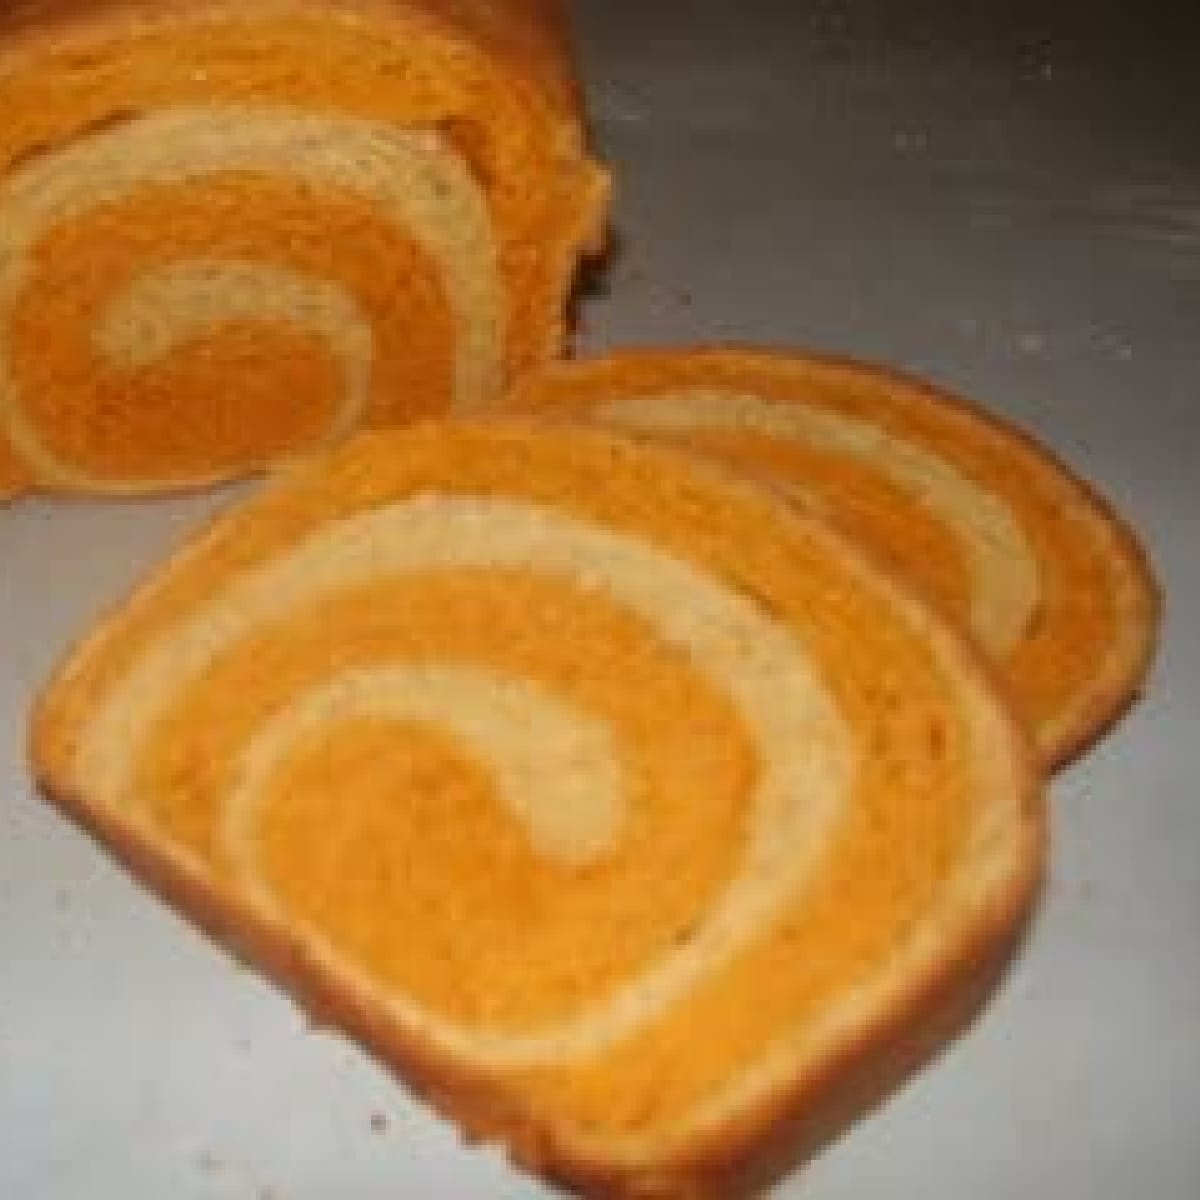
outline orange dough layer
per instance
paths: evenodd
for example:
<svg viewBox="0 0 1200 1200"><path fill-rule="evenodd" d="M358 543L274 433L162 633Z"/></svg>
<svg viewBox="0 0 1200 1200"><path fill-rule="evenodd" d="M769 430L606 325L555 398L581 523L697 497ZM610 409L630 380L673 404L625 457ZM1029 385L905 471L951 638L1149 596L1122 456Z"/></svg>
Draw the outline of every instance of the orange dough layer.
<svg viewBox="0 0 1200 1200"><path fill-rule="evenodd" d="M705 430L688 435L690 443L766 478L783 482L802 502L817 507L825 516L835 516L845 529L922 583L929 595L955 616L962 617L969 613L971 592L969 572L958 541L908 491L855 459L824 452L798 441L786 443L752 433Z"/></svg>
<svg viewBox="0 0 1200 1200"><path fill-rule="evenodd" d="M133 370L111 366L95 352L91 333L108 301L145 270L199 258L249 259L343 284L369 317L377 346L368 421L384 424L445 409L450 400L453 330L437 272L421 249L381 220L358 198L326 188L317 196L298 183L235 172L184 185L144 187L129 201L102 206L43 240L9 337L16 374L28 389L27 407L48 447L97 474L124 477L151 474L164 461L198 474L301 449L321 434L340 403L345 385L340 366L317 335L270 324L231 323L205 333L159 362Z"/></svg>

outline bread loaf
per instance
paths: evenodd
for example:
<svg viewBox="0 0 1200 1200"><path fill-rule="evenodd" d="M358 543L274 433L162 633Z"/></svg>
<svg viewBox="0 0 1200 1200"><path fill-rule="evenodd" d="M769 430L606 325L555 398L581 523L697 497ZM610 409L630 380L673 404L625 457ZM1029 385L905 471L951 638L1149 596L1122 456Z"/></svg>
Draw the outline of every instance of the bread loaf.
<svg viewBox="0 0 1200 1200"><path fill-rule="evenodd" d="M1086 746L1135 698L1152 658L1159 608L1157 586L1136 537L1102 499L1029 435L924 382L862 363L759 351L711 349L630 352L553 368L514 390L508 405L515 409L587 418L673 440L774 481L805 506L818 508L890 561L976 637L993 658L1035 734L1046 763L1060 765Z"/></svg>
<svg viewBox="0 0 1200 1200"><path fill-rule="evenodd" d="M561 351L567 294L582 253L598 244L606 202L607 176L585 154L579 99L559 4L544 0L41 0L5 5L0 17L0 496L31 488L138 493L194 485L261 468L350 431L481 404L517 375Z"/></svg>
<svg viewBox="0 0 1200 1200"><path fill-rule="evenodd" d="M46 793L169 898L391 1064L473 1136L500 1140L525 1167L600 1196L720 1196L729 1172L753 1162L788 1119L812 1126L848 1079L906 1039L1018 924L1034 894L1044 849L1042 809L1031 747L974 650L922 600L825 523L685 452L584 426L496 418L419 423L405 430L365 434L276 480L190 543L75 648L37 705L30 741L33 767Z"/></svg>

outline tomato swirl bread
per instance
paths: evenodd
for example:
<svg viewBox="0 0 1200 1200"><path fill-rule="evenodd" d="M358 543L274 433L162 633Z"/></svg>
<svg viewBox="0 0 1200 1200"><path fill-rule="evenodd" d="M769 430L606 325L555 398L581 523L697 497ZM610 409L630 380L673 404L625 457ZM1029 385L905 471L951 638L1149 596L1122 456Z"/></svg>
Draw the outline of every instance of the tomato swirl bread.
<svg viewBox="0 0 1200 1200"><path fill-rule="evenodd" d="M1137 695L1152 659L1159 614L1158 586L1136 536L1098 495L1027 434L927 383L866 363L752 350L707 348L633 352L553 367L515 389L508 402L513 409L594 420L681 443L778 484L803 505L818 508L902 572L973 636L996 662L1048 765L1059 765L1086 747Z"/></svg>
<svg viewBox="0 0 1200 1200"><path fill-rule="evenodd" d="M77 647L36 706L30 755L44 790L170 898L396 1067L471 1135L502 1141L525 1167L604 1196L718 1196L727 1170L754 1157L785 1118L814 1119L845 1077L900 1038L1017 928L1035 893L1043 856L1043 809L1032 747L969 643L921 599L836 531L757 486L679 450L583 425L478 417L365 434L280 476L185 547Z"/></svg>
<svg viewBox="0 0 1200 1200"><path fill-rule="evenodd" d="M244 473L320 445L351 430L480 405L523 371L561 351L567 295L581 257L602 236L607 175L587 157L562 15L551 0L42 0L6 5L0 16L0 496L31 488L130 493L194 485Z"/></svg>

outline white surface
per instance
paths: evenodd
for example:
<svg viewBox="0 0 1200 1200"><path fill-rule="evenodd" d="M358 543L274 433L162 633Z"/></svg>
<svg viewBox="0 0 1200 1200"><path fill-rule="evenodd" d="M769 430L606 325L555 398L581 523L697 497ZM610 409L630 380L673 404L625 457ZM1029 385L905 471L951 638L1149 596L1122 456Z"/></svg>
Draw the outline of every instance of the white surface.
<svg viewBox="0 0 1200 1200"><path fill-rule="evenodd" d="M1200 1184L1200 815L1191 750L1200 728L1200 572L1196 549L1200 300L1200 138L1186 32L1120 27L1101 13L973 30L954 5L816 4L660 5L593 0L579 14L599 142L619 174L622 253L585 311L585 346L733 337L843 350L924 371L1027 424L1112 496L1146 537L1168 596L1168 616L1158 665L1143 704L1085 761L1053 782L1054 876L1030 945L973 1032L802 1173L779 1182L777 1197L930 1197L1196 1200ZM225 495L138 505L20 503L0 516L0 1197L297 1200L550 1195L483 1153L466 1151L350 1045L308 1029L287 1002L149 897L31 795L22 767L23 714L34 687L83 624Z"/></svg>

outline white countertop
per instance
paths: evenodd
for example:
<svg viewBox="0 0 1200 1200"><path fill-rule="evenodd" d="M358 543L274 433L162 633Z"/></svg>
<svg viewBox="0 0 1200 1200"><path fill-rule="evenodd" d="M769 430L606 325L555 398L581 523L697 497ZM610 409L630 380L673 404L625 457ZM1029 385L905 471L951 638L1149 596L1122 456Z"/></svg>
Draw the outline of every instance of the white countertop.
<svg viewBox="0 0 1200 1200"><path fill-rule="evenodd" d="M1200 97L1184 36L1130 10L1121 18L1060 13L977 29L949 3L663 4L589 0L579 16L598 145L617 171L620 254L584 313L583 347L735 338L855 353L925 373L1026 425L1098 485L1142 532L1165 588L1168 611L1158 663L1142 704L1081 763L1052 781L1053 877L1028 944L979 1024L890 1102L771 1194L785 1198L940 1197L1194 1200L1200 1193L1200 804L1190 742L1200 740L1200 486ZM229 500L224 494L141 504L23 502L0 512L0 1196L32 1200L296 1200L550 1196L485 1152L461 1150L450 1127L427 1116L376 1065L338 1037L310 1030L282 995L228 958L131 881L83 836L33 798L22 764L24 713L32 692L73 635L204 514Z"/></svg>

